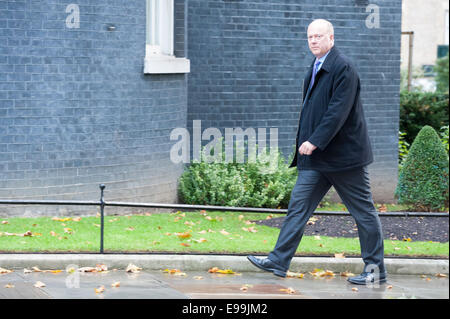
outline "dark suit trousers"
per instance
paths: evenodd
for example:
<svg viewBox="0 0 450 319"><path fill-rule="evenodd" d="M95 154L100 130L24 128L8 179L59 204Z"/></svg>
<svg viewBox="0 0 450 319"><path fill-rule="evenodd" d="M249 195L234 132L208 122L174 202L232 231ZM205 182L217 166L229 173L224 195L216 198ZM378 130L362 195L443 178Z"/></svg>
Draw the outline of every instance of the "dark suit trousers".
<svg viewBox="0 0 450 319"><path fill-rule="evenodd" d="M297 181L292 191L287 214L282 227L275 248L267 257L272 261L287 270L301 240L307 222L332 185L357 223L362 258L365 264L365 271L370 271L378 267L378 271L385 272L384 261L384 248L382 230L378 214L373 203L367 167L362 167L346 171L326 173L312 170L299 170Z"/></svg>

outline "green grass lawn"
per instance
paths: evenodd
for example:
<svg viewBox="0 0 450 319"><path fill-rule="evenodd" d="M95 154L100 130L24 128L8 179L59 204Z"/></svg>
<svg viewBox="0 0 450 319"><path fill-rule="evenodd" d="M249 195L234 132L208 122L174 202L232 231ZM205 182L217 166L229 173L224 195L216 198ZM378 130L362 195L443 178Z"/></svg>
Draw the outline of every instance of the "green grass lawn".
<svg viewBox="0 0 450 319"><path fill-rule="evenodd" d="M176 213L154 213L150 215L105 216L105 227L104 248L105 252L165 252L228 253L267 253L273 250L280 229L249 223L250 220L265 219L269 214L240 213L236 212L178 212ZM100 217L82 217L78 220L54 220L50 217L38 218L0 218L0 252L99 252L100 224ZM347 256L360 254L359 238L340 238L320 236L304 236L297 253L301 255L333 255L337 253L343 253ZM385 240L385 256L449 256L449 244L432 242L412 242ZM10 234L25 234L28 230L33 236L19 236Z"/></svg>

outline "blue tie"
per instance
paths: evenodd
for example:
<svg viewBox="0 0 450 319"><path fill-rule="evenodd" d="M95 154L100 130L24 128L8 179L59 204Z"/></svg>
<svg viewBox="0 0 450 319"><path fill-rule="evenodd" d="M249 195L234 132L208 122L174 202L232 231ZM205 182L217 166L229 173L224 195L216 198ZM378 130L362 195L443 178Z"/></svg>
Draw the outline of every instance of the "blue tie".
<svg viewBox="0 0 450 319"><path fill-rule="evenodd" d="M312 87L314 83L315 79L318 69L318 68L321 63L321 61L317 61L314 66L313 72L310 83L308 91L309 90L312 88Z"/></svg>

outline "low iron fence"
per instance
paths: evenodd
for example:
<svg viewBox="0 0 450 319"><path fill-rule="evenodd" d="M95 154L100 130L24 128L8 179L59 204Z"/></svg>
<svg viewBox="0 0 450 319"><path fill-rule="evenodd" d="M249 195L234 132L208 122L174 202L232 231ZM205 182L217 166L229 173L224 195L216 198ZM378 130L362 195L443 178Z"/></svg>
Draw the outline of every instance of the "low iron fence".
<svg viewBox="0 0 450 319"><path fill-rule="evenodd" d="M254 213L262 213L283 214L287 214L287 209L258 208L250 207L238 207L224 206L202 205L177 204L155 203L145 203L123 202L105 201L104 196L105 185L100 183L100 197L99 201L83 201L61 200L0 200L0 205L45 205L68 206L96 206L100 208L100 217L101 221L100 228L100 254L104 254L104 225L105 207L123 207L146 208L157 208L185 210L225 211L232 211ZM389 217L449 217L449 213L429 212L384 212L379 214L380 217L384 216ZM344 216L351 216L348 212L324 211L315 211L313 215Z"/></svg>

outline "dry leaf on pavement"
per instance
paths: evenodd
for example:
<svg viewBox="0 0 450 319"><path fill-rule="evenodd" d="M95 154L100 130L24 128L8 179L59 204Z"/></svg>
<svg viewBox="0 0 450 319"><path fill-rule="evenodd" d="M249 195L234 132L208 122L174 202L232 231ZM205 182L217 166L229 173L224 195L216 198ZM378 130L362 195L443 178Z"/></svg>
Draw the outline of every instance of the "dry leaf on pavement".
<svg viewBox="0 0 450 319"><path fill-rule="evenodd" d="M293 288L289 287L285 289L279 289L280 291L285 292L288 294L292 294L296 292L295 291Z"/></svg>
<svg viewBox="0 0 450 319"><path fill-rule="evenodd" d="M236 274L235 272L230 269L220 269L217 267L213 267L208 270L209 273L213 273L228 274Z"/></svg>
<svg viewBox="0 0 450 319"><path fill-rule="evenodd" d="M288 271L287 270L286 276L290 278L300 278L300 279L304 278L304 273L299 273Z"/></svg>
<svg viewBox="0 0 450 319"><path fill-rule="evenodd" d="M0 267L0 274L5 274L10 273L13 271L11 270L5 269Z"/></svg>
<svg viewBox="0 0 450 319"><path fill-rule="evenodd" d="M43 282L39 281L37 281L34 285L34 287L38 288L42 288L46 286Z"/></svg>
<svg viewBox="0 0 450 319"><path fill-rule="evenodd" d="M133 264L130 263L127 267L126 270L126 272L137 273L141 270L143 269L139 267L138 267Z"/></svg>
<svg viewBox="0 0 450 319"><path fill-rule="evenodd" d="M351 277L355 276L355 274L350 272L344 271L345 272L341 272L340 275L340 276L345 277Z"/></svg>
<svg viewBox="0 0 450 319"><path fill-rule="evenodd" d="M105 291L105 287L103 285L97 288L95 288L95 292L96 294L103 293Z"/></svg>

